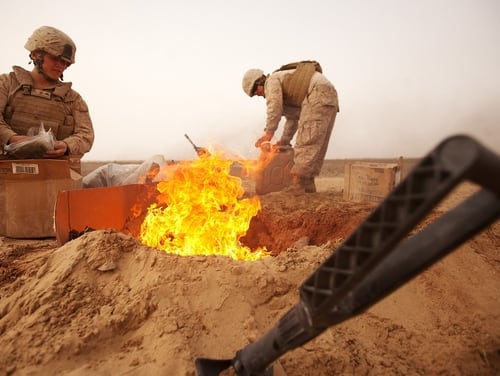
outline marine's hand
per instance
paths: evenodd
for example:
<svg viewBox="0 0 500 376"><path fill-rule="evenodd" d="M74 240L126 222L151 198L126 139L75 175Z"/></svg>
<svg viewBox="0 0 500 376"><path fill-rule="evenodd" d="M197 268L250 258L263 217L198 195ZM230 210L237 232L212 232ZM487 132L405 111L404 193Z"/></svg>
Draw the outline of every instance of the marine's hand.
<svg viewBox="0 0 500 376"><path fill-rule="evenodd" d="M53 150L49 150L45 152L45 157L48 158L57 158L65 155L68 150L68 148L67 144L63 141L55 141L54 144L54 148Z"/></svg>
<svg viewBox="0 0 500 376"><path fill-rule="evenodd" d="M255 146L255 147L260 148L263 143L269 143L273 136L273 134L268 132L266 132L256 141Z"/></svg>
<svg viewBox="0 0 500 376"><path fill-rule="evenodd" d="M10 138L8 143L11 144L17 143L18 142L30 140L29 139L33 137L31 136L19 135L15 135Z"/></svg>

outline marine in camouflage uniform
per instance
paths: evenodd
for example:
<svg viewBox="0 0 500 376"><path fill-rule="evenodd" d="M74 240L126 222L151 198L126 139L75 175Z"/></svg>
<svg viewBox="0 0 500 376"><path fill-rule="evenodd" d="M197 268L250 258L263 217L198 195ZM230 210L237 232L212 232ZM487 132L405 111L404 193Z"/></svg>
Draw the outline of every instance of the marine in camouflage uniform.
<svg viewBox="0 0 500 376"><path fill-rule="evenodd" d="M27 140L29 128L39 128L42 122L47 132L50 127L56 140L52 151L47 151L44 157L53 158L68 156L74 159L78 159L91 149L94 141L94 132L87 104L73 88L71 83L62 82L62 74L65 69L75 62L76 47L73 41L65 34L59 30L48 26L42 26L35 31L25 44L25 48L30 52L30 57L35 66L31 72L15 65L12 72L0 75L0 148L7 144Z"/></svg>
<svg viewBox="0 0 500 376"><path fill-rule="evenodd" d="M322 73L321 68L317 62L311 61L298 62L300 63L286 65L268 75L259 69L252 69L246 72L242 82L243 89L250 97L257 95L266 98L267 113L266 126L263 134L256 143L257 147L273 138L282 117L286 119L281 138L276 144L280 145L289 145L293 137L297 134L294 150L294 164L291 170L293 176L294 184L299 186L308 193L316 191L314 178L319 175L327 151L330 138L339 108L338 96L335 87Z"/></svg>

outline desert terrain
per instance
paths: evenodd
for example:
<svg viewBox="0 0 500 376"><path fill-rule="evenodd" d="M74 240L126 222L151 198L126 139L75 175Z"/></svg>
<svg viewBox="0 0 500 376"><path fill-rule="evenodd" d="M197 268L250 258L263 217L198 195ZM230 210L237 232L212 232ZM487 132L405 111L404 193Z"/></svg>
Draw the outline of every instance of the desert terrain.
<svg viewBox="0 0 500 376"><path fill-rule="evenodd" d="M110 229L91 231L59 247L55 239L20 239L0 238L0 375L196 375L194 364L195 358L231 359L237 351L264 335L299 300L298 289L323 261L328 258L372 211L378 204L371 202L351 202L343 199L344 160L328 160L317 180L318 193L298 195L287 192L274 192L259 197L262 207L242 242L251 247L264 245L272 254L256 261L238 261L222 256L179 256L148 247L129 235ZM500 225L497 221L399 289L358 316L330 328L311 341L283 355L278 361L287 376L318 375L500 375ZM473 183L464 182L430 213L420 226L430 223L477 189ZM103 162L87 162L82 165L82 173L87 174ZM404 177L416 161L407 160L403 169ZM251 182L244 188L251 192Z"/></svg>

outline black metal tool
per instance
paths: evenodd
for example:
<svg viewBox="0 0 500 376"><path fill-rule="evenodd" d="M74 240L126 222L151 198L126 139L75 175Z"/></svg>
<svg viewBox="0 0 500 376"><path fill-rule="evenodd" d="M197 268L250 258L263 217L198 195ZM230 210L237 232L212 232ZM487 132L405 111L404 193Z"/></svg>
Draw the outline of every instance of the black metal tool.
<svg viewBox="0 0 500 376"><path fill-rule="evenodd" d="M349 237L299 288L300 301L287 312L269 332L255 342L238 351L233 359L219 360L199 358L194 361L198 376L214 376L231 367L240 376L273 375L272 363L285 353L310 341L331 326L358 315L440 259L471 237L498 219L500 215L500 157L469 136L457 135L444 140L422 160ZM481 189L452 210L446 213L414 235L408 236L409 232L462 180L469 180L479 185Z"/></svg>

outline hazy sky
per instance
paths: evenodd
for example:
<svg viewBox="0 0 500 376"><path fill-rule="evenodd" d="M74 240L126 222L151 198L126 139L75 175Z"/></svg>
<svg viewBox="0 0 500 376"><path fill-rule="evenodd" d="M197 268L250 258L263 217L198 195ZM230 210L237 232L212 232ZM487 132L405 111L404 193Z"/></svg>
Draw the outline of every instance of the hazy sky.
<svg viewBox="0 0 500 376"><path fill-rule="evenodd" d="M248 98L241 88L241 78L248 68L259 68L268 73L288 62L305 59L317 59L339 93L340 109L327 154L328 158L423 156L445 137L458 133L468 133L500 153L500 0L376 0L242 1L236 0L132 1L122 0L50 1L21 0L2 3L0 72L7 73L14 64L31 70L24 44L35 28L49 24L66 32L77 44L76 64L66 70L65 77L88 103L96 134L94 147L84 160L126 160L146 159L155 154L162 154L168 159L195 158L194 151L184 137L185 132L200 146L217 145L247 158L254 158L258 153L253 145L265 127L265 101L260 97Z"/></svg>

